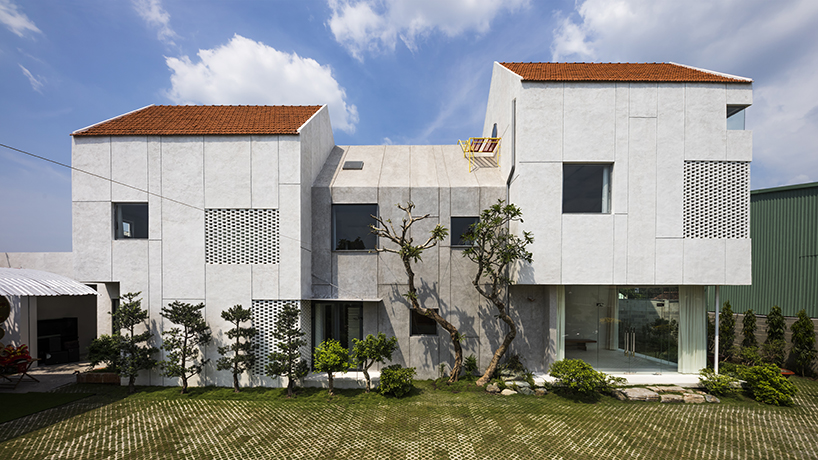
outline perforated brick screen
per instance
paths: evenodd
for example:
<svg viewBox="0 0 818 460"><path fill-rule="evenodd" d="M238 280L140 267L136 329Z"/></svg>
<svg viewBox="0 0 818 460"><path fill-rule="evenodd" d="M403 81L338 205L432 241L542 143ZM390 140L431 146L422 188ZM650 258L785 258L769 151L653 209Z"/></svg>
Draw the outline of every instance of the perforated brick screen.
<svg viewBox="0 0 818 460"><path fill-rule="evenodd" d="M685 161L684 202L684 238L730 239L749 238L750 172L750 162L722 161Z"/></svg>
<svg viewBox="0 0 818 460"><path fill-rule="evenodd" d="M205 240L206 262L210 264L279 264L279 221L277 209L205 209Z"/></svg>
<svg viewBox="0 0 818 460"><path fill-rule="evenodd" d="M305 338L309 344L311 336L311 302L307 300L253 300L251 312L253 326L258 330L255 340L259 347L256 353L256 360L251 373L258 375L266 375L265 366L272 361L268 358L271 352L276 351L275 346L277 342L273 335L276 319L287 303L300 307L300 326ZM300 349L302 358L309 363L311 356L308 346L304 346Z"/></svg>

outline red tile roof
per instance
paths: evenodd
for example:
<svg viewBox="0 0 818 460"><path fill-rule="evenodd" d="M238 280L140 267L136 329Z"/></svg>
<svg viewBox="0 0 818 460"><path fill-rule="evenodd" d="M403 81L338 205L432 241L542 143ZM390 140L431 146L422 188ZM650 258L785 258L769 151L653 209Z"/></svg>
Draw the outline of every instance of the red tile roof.
<svg viewBox="0 0 818 460"><path fill-rule="evenodd" d="M576 81L599 82L710 82L719 83L749 83L753 80L672 63L500 63L504 67L521 76L524 81Z"/></svg>
<svg viewBox="0 0 818 460"><path fill-rule="evenodd" d="M156 106L152 105L74 132L72 136L186 135L240 135L263 134L298 134L298 129L322 107L319 106Z"/></svg>

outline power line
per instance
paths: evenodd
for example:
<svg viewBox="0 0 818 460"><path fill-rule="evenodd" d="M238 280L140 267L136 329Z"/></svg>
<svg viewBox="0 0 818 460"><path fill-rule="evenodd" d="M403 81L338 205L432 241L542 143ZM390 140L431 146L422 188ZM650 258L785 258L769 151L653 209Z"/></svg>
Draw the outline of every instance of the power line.
<svg viewBox="0 0 818 460"><path fill-rule="evenodd" d="M79 172L116 184L166 200L188 207L198 210L204 211L204 209L196 206L173 199L127 184L87 171L29 152L4 144L0 143L0 146L16 152L20 153L45 161Z"/></svg>

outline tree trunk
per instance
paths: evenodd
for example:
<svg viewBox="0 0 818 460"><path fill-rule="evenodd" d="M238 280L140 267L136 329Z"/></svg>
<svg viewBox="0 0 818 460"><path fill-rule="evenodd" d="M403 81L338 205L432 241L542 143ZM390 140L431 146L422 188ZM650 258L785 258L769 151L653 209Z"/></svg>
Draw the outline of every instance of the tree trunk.
<svg viewBox="0 0 818 460"><path fill-rule="evenodd" d="M368 370L365 366L363 369L363 373L365 377L366 383L366 393L369 393L371 388L370 377Z"/></svg>
<svg viewBox="0 0 818 460"><path fill-rule="evenodd" d="M239 387L238 374L234 372L233 375L233 382L234 392L236 393L240 392Z"/></svg>
<svg viewBox="0 0 818 460"><path fill-rule="evenodd" d="M288 378L288 382L287 389L288 398L292 398L293 396L293 379L290 373L287 377Z"/></svg>
<svg viewBox="0 0 818 460"><path fill-rule="evenodd" d="M328 371L329 396L334 396L334 395L333 388L334 390L333 381L333 373Z"/></svg>
<svg viewBox="0 0 818 460"><path fill-rule="evenodd" d="M490 380L498 365L500 360L506 352L510 344L516 336L516 327L509 315L505 313L505 309L498 306L498 310L500 311L499 317L509 326L509 331L506 335L502 343L495 352L489 365L483 375L477 380L476 385L481 386L485 385Z"/></svg>
<svg viewBox="0 0 818 460"><path fill-rule="evenodd" d="M134 394L135 392L135 376L131 375L129 376L128 393L130 394Z"/></svg>
<svg viewBox="0 0 818 460"><path fill-rule="evenodd" d="M188 386L188 383L186 374L182 373L184 374L181 376L183 384L182 387L181 394L186 394Z"/></svg>

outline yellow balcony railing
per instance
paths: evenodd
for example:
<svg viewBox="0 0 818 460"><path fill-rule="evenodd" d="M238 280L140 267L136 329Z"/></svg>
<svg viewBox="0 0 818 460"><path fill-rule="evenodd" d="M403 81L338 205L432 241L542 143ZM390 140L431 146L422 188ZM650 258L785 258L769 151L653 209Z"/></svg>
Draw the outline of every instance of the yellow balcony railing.
<svg viewBox="0 0 818 460"><path fill-rule="evenodd" d="M469 172L472 172L479 158L483 158L493 160L493 167L499 166L500 144L501 138L497 137L482 137L478 138L470 138L466 141L458 140L458 144L463 151L464 155L469 161Z"/></svg>

